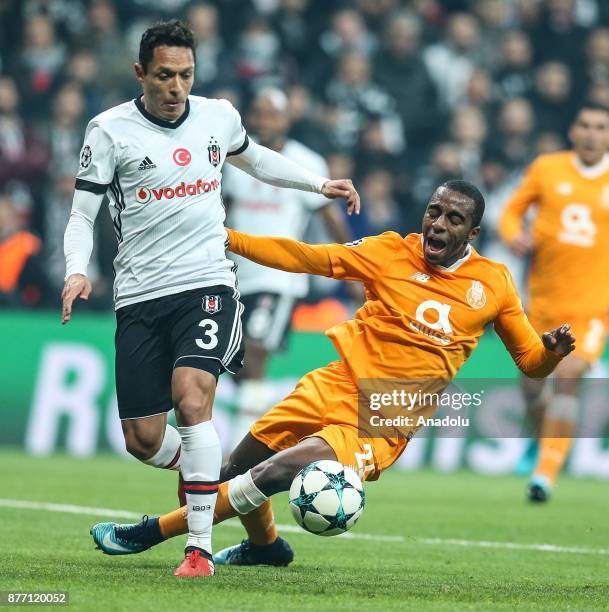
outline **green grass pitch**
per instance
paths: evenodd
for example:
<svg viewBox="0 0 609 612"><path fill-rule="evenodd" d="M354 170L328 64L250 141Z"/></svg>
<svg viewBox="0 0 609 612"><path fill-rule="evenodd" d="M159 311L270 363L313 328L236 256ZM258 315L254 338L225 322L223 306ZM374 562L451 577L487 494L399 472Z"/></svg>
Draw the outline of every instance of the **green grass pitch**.
<svg viewBox="0 0 609 612"><path fill-rule="evenodd" d="M609 536L607 483L563 478L550 505L535 508L524 503L524 480L511 477L490 477L466 473L440 474L427 471L412 473L387 472L378 482L366 485L367 507L351 538L320 538L303 532L285 533L296 553L295 562L288 568L219 568L216 578L196 580L175 578L170 574L182 558L183 538L177 538L142 554L124 557L107 557L94 550L88 530L103 517L10 507L13 499L157 514L174 508L177 476L108 455L81 461L63 456L33 458L14 452L2 452L0 479L0 590L69 591L71 609L84 610L301 610L362 610L549 609L606 609L609 601ZM243 538L238 524L217 526L213 540L216 550ZM277 522L293 526L284 495L275 498ZM480 546L479 542L513 543L515 548ZM559 547L546 552L522 545L550 544ZM378 537L392 536L396 541L378 541ZM445 540L462 540L462 546Z"/></svg>

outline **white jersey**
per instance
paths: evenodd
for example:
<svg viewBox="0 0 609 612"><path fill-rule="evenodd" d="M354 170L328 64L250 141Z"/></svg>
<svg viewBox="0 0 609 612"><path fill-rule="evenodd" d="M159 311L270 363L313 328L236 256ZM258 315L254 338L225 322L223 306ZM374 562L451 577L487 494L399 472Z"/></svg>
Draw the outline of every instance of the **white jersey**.
<svg viewBox="0 0 609 612"><path fill-rule="evenodd" d="M223 192L231 201L228 214L228 227L255 235L278 236L301 240L312 215L315 211L329 203L328 199L316 193L281 189L261 182L236 168L230 166L226 168L223 184ZM295 297L304 297L308 290L308 276L304 274L294 274L262 266L244 258L233 256L238 265L239 292L244 295L259 292L269 292L285 294ZM322 176L327 176L328 170L323 158L315 152L294 140L287 140L280 152L284 157L313 172Z"/></svg>
<svg viewBox="0 0 609 612"><path fill-rule="evenodd" d="M122 104L98 115L88 125L81 154L76 189L108 195L110 212L118 241L118 252L114 261L115 275L114 289L116 308L143 301L192 289L219 284L235 287L234 264L225 257L226 233L224 227L225 213L221 197L222 168L227 155L242 153L248 146L248 140L238 112L228 101L189 96L184 114L175 122L164 121L148 114L139 99Z"/></svg>

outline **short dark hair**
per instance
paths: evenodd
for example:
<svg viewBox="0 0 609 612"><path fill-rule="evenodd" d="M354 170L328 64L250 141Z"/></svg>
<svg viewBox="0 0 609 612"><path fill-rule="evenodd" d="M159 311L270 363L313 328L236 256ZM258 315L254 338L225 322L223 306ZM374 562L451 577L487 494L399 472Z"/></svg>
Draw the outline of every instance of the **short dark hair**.
<svg viewBox="0 0 609 612"><path fill-rule="evenodd" d="M474 205L474 209L472 217L472 228L480 225L485 209L485 201L483 195L475 185L467 181L459 179L445 181L441 186L442 187L463 194L472 200Z"/></svg>
<svg viewBox="0 0 609 612"><path fill-rule="evenodd" d="M574 117L574 121L576 121L580 113L585 110L592 110L604 112L609 114L609 106L601 103L590 100L587 100L582 103L579 106Z"/></svg>
<svg viewBox="0 0 609 612"><path fill-rule="evenodd" d="M147 29L143 34L140 42L139 57L139 62L144 72L147 72L148 65L152 59L155 47L163 46L182 47L191 49L194 58L196 46L192 30L181 21L175 19L169 21L159 22Z"/></svg>

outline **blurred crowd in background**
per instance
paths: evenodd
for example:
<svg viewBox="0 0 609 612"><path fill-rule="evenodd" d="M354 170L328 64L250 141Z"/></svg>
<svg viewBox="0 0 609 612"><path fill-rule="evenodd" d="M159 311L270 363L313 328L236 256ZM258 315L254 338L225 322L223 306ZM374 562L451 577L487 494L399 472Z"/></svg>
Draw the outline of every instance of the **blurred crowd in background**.
<svg viewBox="0 0 609 612"><path fill-rule="evenodd" d="M247 120L248 105L257 89L272 86L282 88L289 97L292 136L325 156L333 178L352 177L361 194L364 212L358 219L349 219L354 238L391 229L405 233L419 230L422 211L436 184L460 176L479 185L488 202L479 249L484 254L506 260L495 231L499 210L534 156L568 146L567 131L578 103L587 98L609 105L609 3L601 0L289 0L0 0L0 302L0 306L57 307L64 276L63 233L69 216L80 147L87 122L94 115L141 93L132 70L143 30L159 19L183 18L194 31L197 43L195 95L229 98ZM100 214L90 274L95 286L89 308L111 309L112 260L116 246L106 209ZM7 239L19 232L28 255L15 279L14 252L2 248Z"/></svg>

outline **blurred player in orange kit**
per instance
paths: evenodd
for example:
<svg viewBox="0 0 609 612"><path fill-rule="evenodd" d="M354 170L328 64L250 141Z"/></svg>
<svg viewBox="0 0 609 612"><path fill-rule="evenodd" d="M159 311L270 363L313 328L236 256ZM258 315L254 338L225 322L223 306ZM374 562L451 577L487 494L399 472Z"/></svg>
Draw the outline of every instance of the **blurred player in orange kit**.
<svg viewBox="0 0 609 612"><path fill-rule="evenodd" d="M216 563L240 565L285 565L292 560L292 552L285 540L278 538L268 497L288 489L297 471L314 461L328 459L354 466L364 480L374 480L402 454L416 427L409 430L395 429L383 436L358 424L358 386L363 379L405 379L448 383L472 353L487 324L492 323L519 368L528 376L541 377L549 375L562 358L573 350L574 339L567 324L539 336L529 324L507 268L480 256L470 244L478 235L485 201L476 187L464 181L448 181L433 193L423 218L422 233L403 237L393 231L346 244L310 245L292 239L253 236L228 229L229 250L261 264L289 271L364 282L367 300L352 319L326 330L341 358L304 376L290 395L259 419L232 453L222 472L215 522L240 515L250 538L238 545L223 550L214 557ZM167 515L132 525L101 523L91 529L97 547L111 555L138 552L187 529L184 508ZM417 407L421 413L429 407Z"/></svg>
<svg viewBox="0 0 609 612"><path fill-rule="evenodd" d="M567 319L579 341L576 351L557 366L555 390L553 396L542 380L521 379L530 420L538 422L539 454L528 489L529 500L539 502L547 501L560 469L566 461L577 426L580 385L582 377L603 352L607 328L607 315L609 308L609 283L605 282L609 265L609 181L609 108L591 102L581 107L569 132L573 150L542 155L531 164L521 184L506 205L500 221L500 234L516 255L532 255L528 283L528 316L537 333ZM523 218L532 205L537 205L537 214L530 228L526 228ZM527 455L534 461L530 448Z"/></svg>

